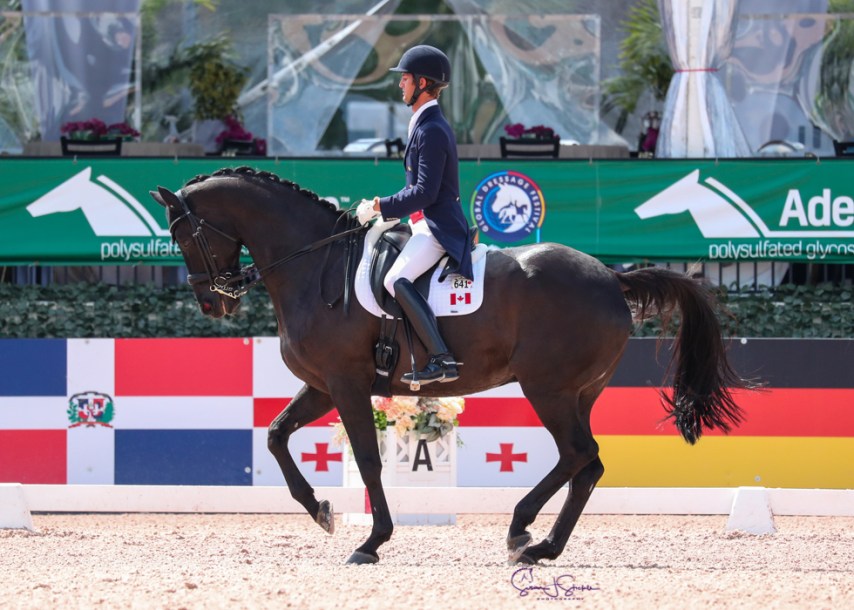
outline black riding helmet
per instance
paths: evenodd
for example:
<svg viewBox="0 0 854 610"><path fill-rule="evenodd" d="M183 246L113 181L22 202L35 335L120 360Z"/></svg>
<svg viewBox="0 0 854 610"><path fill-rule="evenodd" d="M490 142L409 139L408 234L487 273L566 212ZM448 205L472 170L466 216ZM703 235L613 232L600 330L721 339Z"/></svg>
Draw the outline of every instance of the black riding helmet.
<svg viewBox="0 0 854 610"><path fill-rule="evenodd" d="M391 72L412 73L416 81L416 86L410 101L406 102L409 106L413 105L423 91L447 86L450 82L451 68L449 59L440 49L427 45L418 45L406 51L401 58L397 66L390 69ZM434 82L423 90L418 85L418 81L421 77Z"/></svg>

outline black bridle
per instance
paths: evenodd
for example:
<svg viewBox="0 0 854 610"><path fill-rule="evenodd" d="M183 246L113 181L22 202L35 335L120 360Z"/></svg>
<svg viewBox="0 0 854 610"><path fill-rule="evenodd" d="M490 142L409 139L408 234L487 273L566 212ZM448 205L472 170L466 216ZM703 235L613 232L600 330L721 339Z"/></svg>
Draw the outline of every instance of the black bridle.
<svg viewBox="0 0 854 610"><path fill-rule="evenodd" d="M179 221L187 219L191 226L193 240L201 256L205 269L204 273L188 273L187 282L192 285L208 283L210 291L215 292L233 299L238 299L243 296L253 287L262 281L262 275L275 267L312 252L352 234L366 229L360 225L312 243L260 269L254 263L243 267L219 270L215 256L212 251L204 231L205 228L241 246L240 240L206 222L191 211L182 189L175 193L182 207L181 214L170 223L169 230L174 242L174 228ZM342 215L347 215L347 210Z"/></svg>

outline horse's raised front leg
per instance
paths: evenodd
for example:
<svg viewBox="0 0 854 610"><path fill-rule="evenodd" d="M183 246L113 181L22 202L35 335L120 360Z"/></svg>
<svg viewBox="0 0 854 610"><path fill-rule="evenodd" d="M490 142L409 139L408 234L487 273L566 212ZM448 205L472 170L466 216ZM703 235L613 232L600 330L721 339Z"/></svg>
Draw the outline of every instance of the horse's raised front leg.
<svg viewBox="0 0 854 610"><path fill-rule="evenodd" d="M373 521L371 533L367 540L355 550L347 563L363 564L379 562L378 547L390 539L393 529L393 524L381 480L382 464L369 396L367 392L358 392L349 387L340 392L333 392L340 416L348 436L355 460L357 464L369 498Z"/></svg>
<svg viewBox="0 0 854 610"><path fill-rule="evenodd" d="M313 489L302 474L293 459L287 446L290 436L299 429L329 412L334 406L330 396L306 385L294 397L285 409L274 420L268 428L268 448L277 461L283 474L292 497L305 507L310 516L326 531L331 534L334 532L334 517L331 505L328 501L317 502Z"/></svg>

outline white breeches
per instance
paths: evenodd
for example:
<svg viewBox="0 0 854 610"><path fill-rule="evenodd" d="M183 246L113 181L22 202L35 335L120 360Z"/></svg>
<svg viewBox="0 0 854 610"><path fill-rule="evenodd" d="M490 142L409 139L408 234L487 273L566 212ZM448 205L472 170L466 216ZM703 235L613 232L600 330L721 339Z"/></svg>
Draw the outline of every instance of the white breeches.
<svg viewBox="0 0 854 610"><path fill-rule="evenodd" d="M412 224L413 235L403 249L384 279L384 285L387 291L393 296L395 295L394 284L398 279L405 278L413 282L444 256L446 252L433 235L426 222L423 220Z"/></svg>

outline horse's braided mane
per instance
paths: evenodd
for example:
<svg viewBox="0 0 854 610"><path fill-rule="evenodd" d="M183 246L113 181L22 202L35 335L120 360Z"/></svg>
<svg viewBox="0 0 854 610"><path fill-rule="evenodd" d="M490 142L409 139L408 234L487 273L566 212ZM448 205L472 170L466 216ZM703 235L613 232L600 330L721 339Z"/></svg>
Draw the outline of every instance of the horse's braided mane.
<svg viewBox="0 0 854 610"><path fill-rule="evenodd" d="M265 171L259 171L247 166L243 166L235 168L223 168L216 171L209 175L198 175L187 182L184 186L189 186L193 184L199 183L213 177L228 176L240 176L250 178L259 178L270 182L296 191L332 211L337 211L336 206L330 202L321 198L314 192L303 188L291 181L283 179L271 172Z"/></svg>

